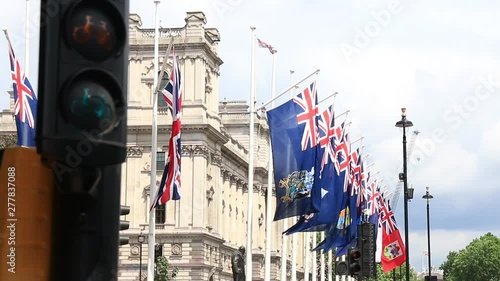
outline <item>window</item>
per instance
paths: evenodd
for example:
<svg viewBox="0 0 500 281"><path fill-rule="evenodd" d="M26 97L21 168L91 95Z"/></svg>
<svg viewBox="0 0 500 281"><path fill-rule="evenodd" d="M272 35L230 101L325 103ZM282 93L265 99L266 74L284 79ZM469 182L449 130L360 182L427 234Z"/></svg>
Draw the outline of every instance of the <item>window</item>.
<svg viewBox="0 0 500 281"><path fill-rule="evenodd" d="M160 82L159 80L159 87L160 91L165 88L169 80L168 72L167 74L165 71L162 78ZM167 105L167 104L163 96L163 94L159 93L157 99L158 97L157 103L158 107L166 107ZM158 76L160 73L161 72L158 72Z"/></svg>
<svg viewBox="0 0 500 281"><path fill-rule="evenodd" d="M156 170L158 170L163 171L164 169L166 160L165 159L165 152L157 152L156 161Z"/></svg>
<svg viewBox="0 0 500 281"><path fill-rule="evenodd" d="M155 210L155 222L159 224L164 224L166 220L165 215L166 211L165 206L165 204L161 205L159 205Z"/></svg>

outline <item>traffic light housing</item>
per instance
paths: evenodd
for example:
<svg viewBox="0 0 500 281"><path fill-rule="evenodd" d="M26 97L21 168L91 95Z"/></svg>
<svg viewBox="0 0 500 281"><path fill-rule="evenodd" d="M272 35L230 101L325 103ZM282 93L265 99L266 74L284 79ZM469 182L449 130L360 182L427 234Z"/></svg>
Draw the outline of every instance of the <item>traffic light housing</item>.
<svg viewBox="0 0 500 281"><path fill-rule="evenodd" d="M362 262L361 264L362 253L358 247L351 247L348 251L347 259L348 267L348 271L350 276L359 276L362 270Z"/></svg>
<svg viewBox="0 0 500 281"><path fill-rule="evenodd" d="M130 211L130 206L121 205L120 208L120 216L124 216L129 215ZM129 239L128 235L120 235L119 238L119 245L122 246L128 244L129 244ZM120 220L120 231L126 230L129 229L130 224L129 221L125 220Z"/></svg>
<svg viewBox="0 0 500 281"><path fill-rule="evenodd" d="M59 169L72 169L80 165L92 166L121 164L126 159L126 115L128 60L128 32L129 0L41 0L41 15L39 69L39 89L37 135L36 139L38 152L65 165Z"/></svg>
<svg viewBox="0 0 500 281"><path fill-rule="evenodd" d="M361 275L364 277L376 277L376 263L375 259L376 251L376 241L375 224L371 223L364 222L358 226L358 246L361 252L361 266L362 270Z"/></svg>

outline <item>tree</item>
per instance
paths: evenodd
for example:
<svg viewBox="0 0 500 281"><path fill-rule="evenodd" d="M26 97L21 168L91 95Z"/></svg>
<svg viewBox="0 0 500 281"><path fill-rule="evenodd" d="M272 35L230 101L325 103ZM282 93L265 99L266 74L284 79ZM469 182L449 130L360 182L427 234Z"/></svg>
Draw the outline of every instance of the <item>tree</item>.
<svg viewBox="0 0 500 281"><path fill-rule="evenodd" d="M453 266L453 262L454 262L458 253L454 251L452 251L448 253L446 261L443 262L439 268L439 269L443 270L443 277L445 281L452 281L451 277L450 277Z"/></svg>
<svg viewBox="0 0 500 281"><path fill-rule="evenodd" d="M491 233L488 233L478 239L475 239L465 248L459 251L452 264L451 273L451 279L447 280L460 281L478 280L491 281L496 281L500 280L500 239Z"/></svg>
<svg viewBox="0 0 500 281"><path fill-rule="evenodd" d="M174 266L171 270L167 259L163 256L161 256L157 258L156 263L156 272L155 276L154 281L169 281L174 280L178 272L178 268ZM172 271L170 274L170 270Z"/></svg>
<svg viewBox="0 0 500 281"><path fill-rule="evenodd" d="M385 273L384 273L382 268L381 263L377 263L377 276L375 279L374 277L364 280L371 281L393 281L393 273L392 271ZM395 280L405 280L405 264L404 264L399 267L395 269L395 276L396 276ZM417 276L413 268L410 268L410 281L415 281L417 280Z"/></svg>

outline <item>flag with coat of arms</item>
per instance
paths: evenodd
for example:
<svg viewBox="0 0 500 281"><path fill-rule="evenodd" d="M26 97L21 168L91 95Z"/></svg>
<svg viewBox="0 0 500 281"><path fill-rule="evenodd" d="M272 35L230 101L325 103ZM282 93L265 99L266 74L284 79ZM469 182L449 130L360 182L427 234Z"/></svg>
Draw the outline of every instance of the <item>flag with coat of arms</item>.
<svg viewBox="0 0 500 281"><path fill-rule="evenodd" d="M400 232L396 222L394 214L391 208L389 200L386 200L384 195L380 195L379 225L381 227L382 239L381 264L384 272L388 272L402 265L406 260L406 252L405 246L402 240Z"/></svg>
<svg viewBox="0 0 500 281"><path fill-rule="evenodd" d="M319 169L320 161L316 160L319 153L318 118L316 83L315 81L290 100L277 107L267 111L272 151L274 174L274 180L276 184L276 198L277 202L274 221L280 220L285 218L319 212L321 202L321 190L315 184L319 175Z"/></svg>

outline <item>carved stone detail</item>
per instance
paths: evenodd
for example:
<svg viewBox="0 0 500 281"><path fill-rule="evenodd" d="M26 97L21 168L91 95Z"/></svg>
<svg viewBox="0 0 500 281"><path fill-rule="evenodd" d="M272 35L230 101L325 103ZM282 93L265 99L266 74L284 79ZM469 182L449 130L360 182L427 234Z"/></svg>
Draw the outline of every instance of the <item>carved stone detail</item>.
<svg viewBox="0 0 500 281"><path fill-rule="evenodd" d="M127 146L127 157L135 158L139 158L143 156L144 147L133 147L129 146L128 148Z"/></svg>
<svg viewBox="0 0 500 281"><path fill-rule="evenodd" d="M262 186L260 185L253 185L253 191L254 193L258 193L262 191L261 190Z"/></svg>
<svg viewBox="0 0 500 281"><path fill-rule="evenodd" d="M0 149L3 149L9 147L18 145L17 144L17 135L15 134L8 134L6 135L0 135Z"/></svg>
<svg viewBox="0 0 500 281"><path fill-rule="evenodd" d="M210 189L206 191L206 197L208 201L212 201L213 200L214 192L215 194L213 187L210 188Z"/></svg>
<svg viewBox="0 0 500 281"><path fill-rule="evenodd" d="M193 155L200 155L208 158L209 154L209 150L207 146L203 145L195 145L193 149Z"/></svg>
<svg viewBox="0 0 500 281"><path fill-rule="evenodd" d="M140 251L139 246L135 245L134 245L131 248L130 246L130 251L131 255L136 256L137 254L138 256Z"/></svg>
<svg viewBox="0 0 500 281"><path fill-rule="evenodd" d="M173 255L177 255L177 256L182 254L182 245L180 244L172 244L171 249L172 256Z"/></svg>
<svg viewBox="0 0 500 281"><path fill-rule="evenodd" d="M212 154L212 164L216 166L221 167L222 163L222 155L218 153L214 154Z"/></svg>

